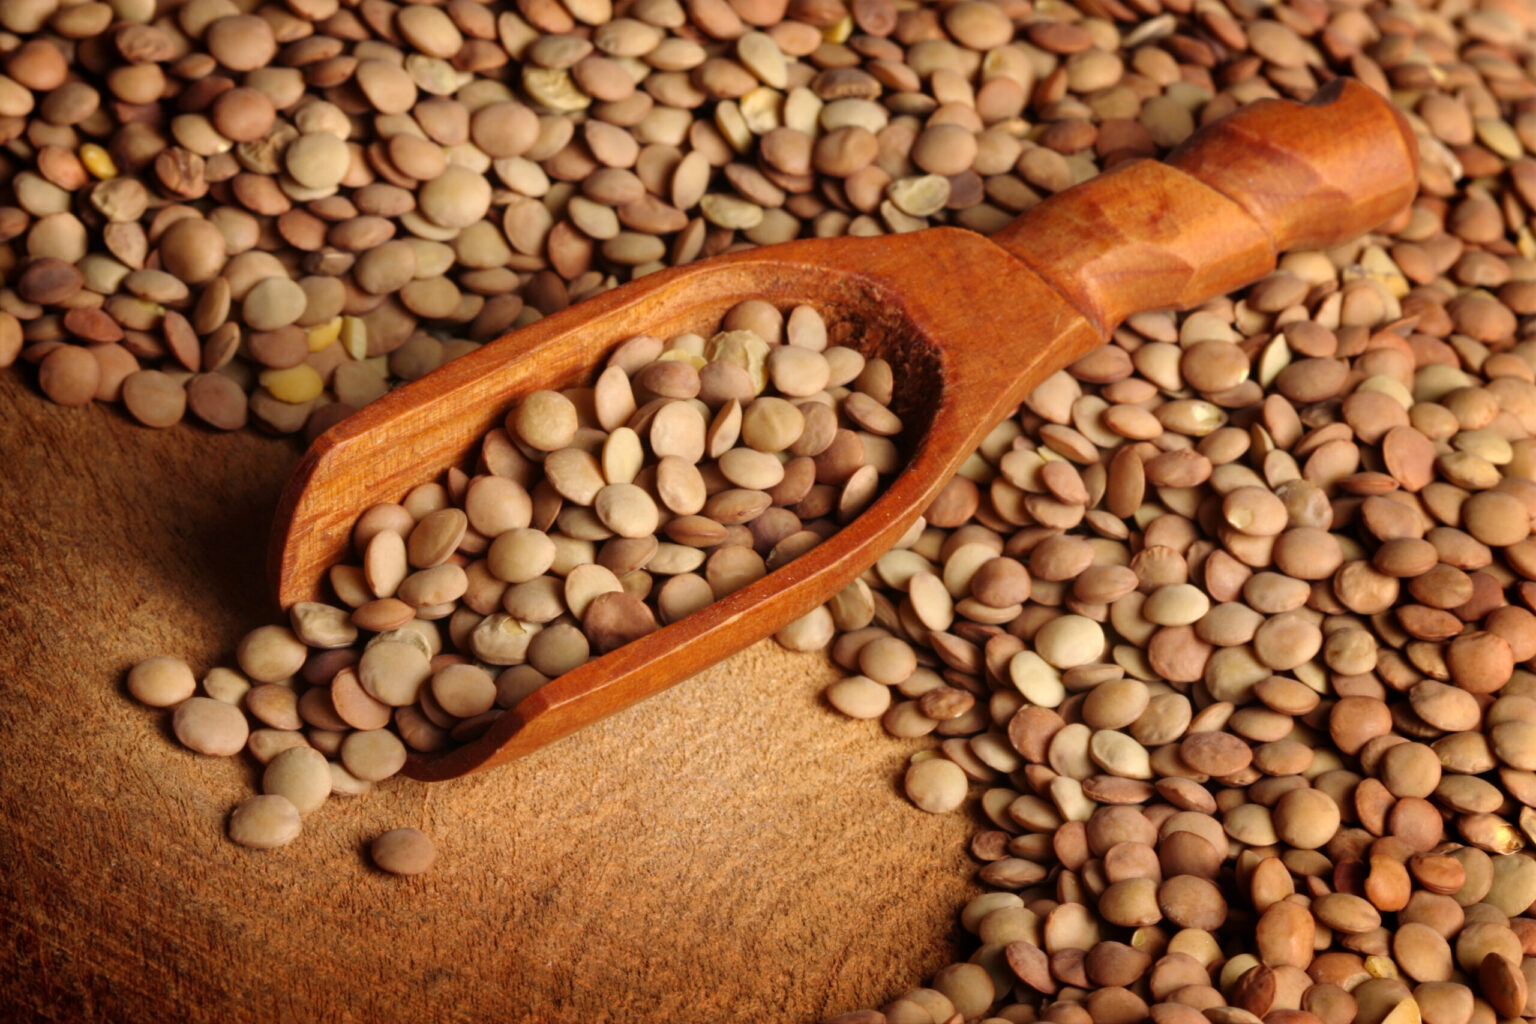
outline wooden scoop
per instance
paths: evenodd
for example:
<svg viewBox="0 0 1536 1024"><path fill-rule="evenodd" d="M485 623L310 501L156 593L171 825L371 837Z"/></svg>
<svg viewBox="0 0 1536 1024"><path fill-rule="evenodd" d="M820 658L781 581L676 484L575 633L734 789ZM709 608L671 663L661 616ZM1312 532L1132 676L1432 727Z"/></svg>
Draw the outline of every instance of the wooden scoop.
<svg viewBox="0 0 1536 1024"><path fill-rule="evenodd" d="M823 311L835 338L891 362L909 462L888 490L835 536L779 570L688 617L551 681L498 718L482 739L439 755L413 755L405 772L421 780L445 779L514 759L676 683L777 630L837 593L896 543L987 433L1043 379L1101 343L1122 319L1138 311L1189 307L1254 282L1272 270L1280 251L1337 245L1397 215L1416 193L1417 145L1405 121L1387 102L1357 82L1334 82L1307 105L1266 99L1201 130L1162 163L1142 160L1043 201L992 238L948 227L882 237L800 241L730 255L653 274L536 322L395 391L338 424L312 445L283 493L269 565L281 606L320 598L324 572L347 553L353 519L371 504L394 500L453 466L470 468L481 437L501 423L515 399L534 390L591 383L611 348L637 332L666 337L687 331L711 332L732 304L758 296L781 307L808 302Z"/></svg>

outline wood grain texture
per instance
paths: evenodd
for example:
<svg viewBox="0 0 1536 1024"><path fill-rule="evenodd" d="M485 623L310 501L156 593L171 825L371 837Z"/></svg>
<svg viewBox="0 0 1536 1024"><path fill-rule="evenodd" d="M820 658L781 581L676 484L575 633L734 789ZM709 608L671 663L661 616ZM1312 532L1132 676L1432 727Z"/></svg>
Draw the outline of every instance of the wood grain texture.
<svg viewBox="0 0 1536 1024"><path fill-rule="evenodd" d="M831 672L819 659L760 644L686 684L504 769L441 785L394 780L367 797L328 802L289 848L259 854L223 839L224 820L258 775L249 761L201 759L168 740L167 714L134 705L122 688L125 668L151 653L183 654L199 671L228 660L241 631L274 619L262 577L266 525L296 451L285 443L181 427L153 434L110 410L53 408L9 372L0 374L0 443L7 459L0 499L0 686L0 1020L150 1022L391 1021L806 1020L890 999L957 955L957 908L976 889L964 844L980 812L936 818L906 804L895 788L904 758L916 747L834 715L817 696ZM440 845L439 865L417 881L386 877L366 866L366 840L399 824L425 828Z"/></svg>

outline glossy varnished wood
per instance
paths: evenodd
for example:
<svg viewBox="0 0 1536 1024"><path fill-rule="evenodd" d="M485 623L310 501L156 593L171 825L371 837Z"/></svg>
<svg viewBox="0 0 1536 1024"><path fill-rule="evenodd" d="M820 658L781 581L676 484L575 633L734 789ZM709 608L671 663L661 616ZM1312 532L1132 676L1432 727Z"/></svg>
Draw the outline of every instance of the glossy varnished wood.
<svg viewBox="0 0 1536 1024"><path fill-rule="evenodd" d="M950 228L882 238L803 241L658 273L536 323L384 398L323 436L307 454L284 496L274 539L271 573L282 605L320 596L323 570L346 553L351 520L369 504L391 500L454 465L467 467L478 439L503 419L514 398L536 389L590 382L608 350L632 334L708 330L732 304L759 296L781 305L807 301L826 311L837 339L888 359L895 370L909 465L861 517L796 562L692 616L555 680L500 718L483 739L443 756L413 759L408 771L420 779L440 779L510 760L673 684L774 631L836 593L899 538L984 435L1042 379L1098 344L1118 321L1137 310L1186 307L1250 283L1272 269L1281 247L1339 241L1373 227L1409 202L1416 183L1416 149L1400 116L1365 87L1353 84L1324 91L1316 107L1276 101L1249 107L1191 140L1167 165L1140 162L1096 179L1032 209L992 241Z"/></svg>
<svg viewBox="0 0 1536 1024"><path fill-rule="evenodd" d="M1276 253L1298 248L1334 247L1384 222L1405 208L1417 189L1418 146L1402 114L1358 82L1340 79L1324 88L1305 106L1278 100L1263 100L1201 130L1170 154L1166 166L1143 163L1112 176L1116 192L1109 202L1094 193L1105 178L1062 194L1026 214L991 238L1051 281L1098 326L1106 330L1140 309L1185 308L1239 287L1267 272ZM1178 172L1199 180L1203 188L1189 188Z"/></svg>

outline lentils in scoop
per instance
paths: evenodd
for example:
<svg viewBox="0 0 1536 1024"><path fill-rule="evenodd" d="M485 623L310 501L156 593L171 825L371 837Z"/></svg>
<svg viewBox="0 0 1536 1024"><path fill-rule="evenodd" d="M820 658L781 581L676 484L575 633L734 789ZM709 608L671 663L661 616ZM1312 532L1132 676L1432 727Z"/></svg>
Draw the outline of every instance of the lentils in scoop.
<svg viewBox="0 0 1536 1024"><path fill-rule="evenodd" d="M480 444L473 473L453 469L442 484L422 484L401 499L364 510L352 530L356 561L334 565L327 576L336 603L303 602L290 609L289 625L253 629L236 648L240 671L218 669L217 686L177 706L178 738L199 753L235 753L243 744L266 767L261 788L308 816L334 792L353 792L399 773L411 750L428 753L478 738L500 714L552 679L748 585L820 543L874 498L881 476L895 470L900 417L888 409L890 371L884 361L830 341L828 326L810 306L781 310L760 299L733 306L710 335L636 336L619 344L592 385L527 394ZM191 681L190 669L171 658L144 661L130 673L129 689L148 703L174 703L160 679ZM834 621L824 610L785 629L786 641L811 650L824 644ZM964 795L964 779L945 775L938 804L952 806ZM239 820L267 822L276 804ZM286 824L261 831L292 837Z"/></svg>

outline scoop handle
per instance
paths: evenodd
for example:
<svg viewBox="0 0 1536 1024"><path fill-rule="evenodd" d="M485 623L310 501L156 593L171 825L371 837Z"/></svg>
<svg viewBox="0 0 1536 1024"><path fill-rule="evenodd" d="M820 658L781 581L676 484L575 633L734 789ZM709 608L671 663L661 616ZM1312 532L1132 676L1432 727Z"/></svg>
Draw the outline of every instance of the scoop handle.
<svg viewBox="0 0 1536 1024"><path fill-rule="evenodd" d="M1169 154L1167 162L1139 161L1065 191L1026 213L992 238L1065 294L1102 331L1108 331L1135 311L1187 307L1245 286L1272 270L1280 251L1336 245L1379 225L1401 211L1417 192L1418 146L1407 121L1385 99L1355 80L1337 79L1305 103L1270 99L1251 104L1200 130Z"/></svg>

